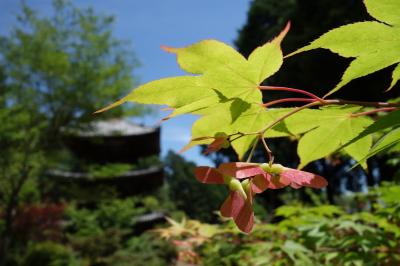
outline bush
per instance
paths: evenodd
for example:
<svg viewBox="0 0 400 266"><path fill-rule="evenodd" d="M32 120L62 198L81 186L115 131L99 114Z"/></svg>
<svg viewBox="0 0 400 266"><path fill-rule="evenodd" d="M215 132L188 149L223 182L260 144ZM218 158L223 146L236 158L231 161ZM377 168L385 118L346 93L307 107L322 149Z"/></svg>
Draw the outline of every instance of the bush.
<svg viewBox="0 0 400 266"><path fill-rule="evenodd" d="M40 243L31 244L28 248L27 254L23 261L22 266L77 266L79 265L71 249L60 244L52 242L42 242Z"/></svg>
<svg viewBox="0 0 400 266"><path fill-rule="evenodd" d="M181 256L177 258L188 264L195 257L199 261L196 265L219 265L223 266L244 265L339 265L399 265L400 261L400 210L400 204L398 197L400 186L393 184L386 184L365 195L354 195L354 199L364 197L364 209L351 214L346 213L342 208L330 205L322 205L311 207L296 205L279 207L275 212L275 216L279 222L272 224L257 222L251 235L242 234L233 226L231 222L220 225L209 225L194 221L172 222L169 228L159 230L161 235L186 248L185 252L192 255L187 257Z"/></svg>

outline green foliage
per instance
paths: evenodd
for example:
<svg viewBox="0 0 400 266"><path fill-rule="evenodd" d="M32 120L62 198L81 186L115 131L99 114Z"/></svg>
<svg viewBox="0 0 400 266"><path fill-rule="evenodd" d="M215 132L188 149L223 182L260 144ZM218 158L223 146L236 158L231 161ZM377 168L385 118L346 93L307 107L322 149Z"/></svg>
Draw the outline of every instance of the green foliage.
<svg viewBox="0 0 400 266"><path fill-rule="evenodd" d="M374 21L360 22L343 26L330 31L308 45L296 51L291 55L298 53L318 48L323 48L328 49L344 57L355 57L343 75L340 83L326 95L334 93L352 80L372 73L399 62L400 60L399 47L400 43L399 34L399 27L398 11L400 8L400 3L396 0L367 0L365 5L370 15L383 23ZM388 90L392 88L400 78L400 65L398 65L393 72L391 85Z"/></svg>
<svg viewBox="0 0 400 266"><path fill-rule="evenodd" d="M160 160L156 154L155 156L151 156L143 158L139 158L136 164L117 163L99 164L95 164L81 165L79 168L88 173L92 176L97 178L98 177L108 177L119 176L125 174L130 171L149 168L147 167L157 166L161 165Z"/></svg>
<svg viewBox="0 0 400 266"><path fill-rule="evenodd" d="M24 4L18 18L19 24L12 29L8 36L0 37L0 62L7 77L5 84L8 88L7 93L7 101L18 103L31 112L42 114L47 124L46 139L50 146L58 143L51 143L58 134L61 127L70 126L77 126L80 122L93 120L92 112L112 99L120 97L123 91L133 86L132 69L138 64L130 52L126 43L115 38L112 32L113 17L96 14L92 9L79 9L74 7L71 2L62 0L53 0L54 16L49 17L40 16L37 12ZM113 117L125 114L141 114L144 109L135 107L128 107L111 112L102 117Z"/></svg>
<svg viewBox="0 0 400 266"><path fill-rule="evenodd" d="M106 265L125 266L129 266L133 265L138 266L149 266L170 265L171 261L173 261L176 256L176 252L175 248L166 241L161 239L154 233L149 232L143 234L139 236L128 239L124 248L118 251L110 257L104 260Z"/></svg>
<svg viewBox="0 0 400 266"><path fill-rule="evenodd" d="M194 176L194 170L196 165L194 163L185 161L184 158L176 154L169 152L165 159L166 173L169 199L174 202L176 208L185 212L191 218L200 220L205 222L216 221L217 216L213 212L219 208L219 204L223 201L226 196L226 192L225 188L218 186L200 186Z"/></svg>
<svg viewBox="0 0 400 266"><path fill-rule="evenodd" d="M396 144L400 143L400 127L389 132L377 141L373 147L371 149L366 156L361 159L360 162L361 163L365 162L365 160L377 154L378 153L388 150L393 147L395 147Z"/></svg>
<svg viewBox="0 0 400 266"><path fill-rule="evenodd" d="M247 60L232 48L220 42L212 40L200 42L184 48L164 48L166 50L177 54L178 62L182 69L193 74L202 74L198 76L188 76L168 78L151 82L138 87L125 97L117 102L99 111L104 111L128 101L150 104L165 104L174 109L169 118L179 114L191 113L205 115L224 113L229 113L230 123L241 117L246 117L246 111L255 117L237 122L240 129L248 129L248 124L244 121L258 121L259 114L265 112L258 104L262 102L262 95L258 87L261 82L276 72L280 67L283 61L283 57L279 45L289 29L289 24L284 31L272 41L257 49L251 54ZM239 156L242 157L255 137L249 136L235 143L234 147ZM256 124L261 125L261 121Z"/></svg>
<svg viewBox="0 0 400 266"><path fill-rule="evenodd" d="M294 136L299 139L297 152L300 159L299 168L305 167L308 163L325 157L341 149L366 168L365 159L377 153L382 145L376 144L371 151L372 137L366 128L374 122L365 115L381 111L395 111L397 106L387 109L380 109L363 112L366 106L388 106L388 104L337 100L326 100L302 90L282 87L259 86L265 79L277 72L283 61L280 45L289 30L289 25L273 40L255 49L249 56L247 60L230 47L215 40L207 40L182 48L163 47L167 51L176 54L179 66L187 72L198 75L167 78L142 85L120 100L98 112L105 111L128 101L150 104L165 104L174 110L166 119L179 114L192 113L202 116L192 127L192 140L183 150L199 144L212 144L218 134L224 134L237 154L240 161L252 146L255 149L260 137L271 137ZM396 41L397 28L376 22L364 22L340 28L346 32L338 30L328 33L310 45L292 54L320 47L327 47L344 56L360 56L352 63L364 60L369 61L361 64L369 71L362 75L366 75L380 69L370 70L377 66L368 56L372 56L383 62L397 60L399 57L387 53L397 53L397 49L381 48L385 45L393 46ZM263 104L261 90L278 90L302 93L308 95L311 99L299 99L310 103L299 108L269 108L272 102ZM384 146L388 148L397 143L398 136L392 133L382 143L390 143ZM317 105L332 105L314 110L302 110ZM355 34L353 27L361 27L361 34ZM345 77L335 90L349 81ZM265 143L267 153L272 159L272 153ZM282 101L297 101L298 99L287 98ZM362 36L359 40L353 36ZM250 152L250 160L254 152ZM357 137L363 132L363 137Z"/></svg>
<svg viewBox="0 0 400 266"><path fill-rule="evenodd" d="M80 265L77 260L72 250L69 248L60 244L52 242L40 242L42 243L31 244L28 249L21 265L22 266L76 266Z"/></svg>
<svg viewBox="0 0 400 266"><path fill-rule="evenodd" d="M398 110L390 113L381 117L371 125L369 126L362 132L356 137L344 145L346 146L355 142L366 136L370 135L374 133L381 132L388 129L392 129L397 128L400 124L400 110Z"/></svg>
<svg viewBox="0 0 400 266"><path fill-rule="evenodd" d="M126 173L127 172L132 169L132 166L129 164L115 163L111 163L113 164L107 164L103 165L93 164L88 166L88 172L91 176L98 177L106 177L119 176Z"/></svg>
<svg viewBox="0 0 400 266"><path fill-rule="evenodd" d="M231 228L230 223L219 226L213 226L192 221L181 223L174 222L169 228L160 231L161 235L174 239L178 239L184 243L198 243L193 245L191 250L199 256L200 265L395 265L399 263L400 259L398 252L400 236L398 195L400 186L388 183L385 187L375 189L364 199L373 205L374 211L368 212L363 210L349 215L338 206L322 205L313 207L297 206L284 206L277 209L275 215L281 218L279 222L272 224L258 223L252 235L244 235ZM207 236L193 229L203 226L211 226L214 233ZM202 238L202 241L194 242L194 239Z"/></svg>
<svg viewBox="0 0 400 266"><path fill-rule="evenodd" d="M209 144L210 140L194 140L203 136L212 136L219 132L224 132L228 135L237 133L238 132L256 132L262 129L266 125L292 110L290 109L285 109L273 110L266 112L265 109L257 105L251 105L246 111L242 112L240 116L233 121L231 115L231 110L227 108L211 114L203 116L194 123L192 129L192 141L185 147L191 147L200 144ZM250 135L238 139L231 144L237 153L241 160L249 148L254 141L255 137ZM289 135L287 131L283 128L275 127L265 133L266 137L280 137ZM218 121L218 123L214 123L214 121ZM232 104L232 107L237 106Z"/></svg>
<svg viewBox="0 0 400 266"><path fill-rule="evenodd" d="M115 38L112 32L113 17L96 14L92 9L78 9L67 0L53 0L54 16L48 17L42 16L25 4L21 4L21 11L17 16L18 21L8 34L0 37L0 149L2 153L0 160L0 211L5 230L1 230L0 241L0 266L12 252L7 250L16 244L13 223L17 212L23 203L38 201L41 195L46 195L47 182L42 187L39 179L53 158L50 154L50 150L56 153L60 146L60 133L62 128L78 126L83 122L93 119L93 111L116 97L121 97L121 92L133 86L132 70L137 64L135 59L127 50L127 44ZM134 107L117 110L105 115L104 118L119 116L123 114L142 114L145 109Z"/></svg>
<svg viewBox="0 0 400 266"><path fill-rule="evenodd" d="M0 160L0 203L9 200L10 194L15 188L16 190L20 181L21 183L21 190L29 176L33 176L37 175L43 161L43 154L35 148L39 141L42 124L35 119L37 118L26 112L22 106L12 106L14 107L0 109L0 119L2 122L0 125L0 149L2 153ZM0 102L5 99L0 98Z"/></svg>
<svg viewBox="0 0 400 266"><path fill-rule="evenodd" d="M346 107L332 108L323 108L320 113L315 112L313 117L308 117L302 116L297 119L307 119L307 122L302 122L312 129L309 131L300 138L298 145L298 152L301 162L299 167L303 167L310 162L324 157L332 153L338 149L344 144L360 133L373 122L370 118L361 116L355 117L351 115L361 109L358 107L344 106ZM372 143L372 136L367 136L344 148L348 154L358 161L364 157L367 154ZM290 119L286 123L290 131Z"/></svg>
<svg viewBox="0 0 400 266"><path fill-rule="evenodd" d="M68 221L65 231L69 242L73 249L77 251L82 261L88 260L91 264L102 263L105 265L126 265L130 259L138 263L147 256L149 257L154 256L154 265L165 256L171 252L163 241L159 241L147 234L131 238L134 232L137 220L141 215L154 211L169 211L172 209L165 200L151 196L145 197L135 197L124 199L103 200L97 204L96 208L78 208L74 206L70 206L67 211L66 216ZM150 249L157 246L163 248L163 250L149 252ZM139 254L146 249L148 253Z"/></svg>

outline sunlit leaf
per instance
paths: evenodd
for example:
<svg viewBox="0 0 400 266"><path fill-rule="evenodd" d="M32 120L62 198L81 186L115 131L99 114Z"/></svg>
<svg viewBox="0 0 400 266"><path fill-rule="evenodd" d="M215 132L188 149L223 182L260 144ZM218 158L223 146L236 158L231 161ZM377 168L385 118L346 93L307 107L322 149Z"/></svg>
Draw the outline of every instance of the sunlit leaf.
<svg viewBox="0 0 400 266"><path fill-rule="evenodd" d="M298 147L298 152L301 162L298 168L302 168L310 162L324 157L334 152L343 145L358 135L367 127L372 124L372 120L370 118L363 116L358 116L354 117L351 115L361 109L358 107L346 106L342 107L324 108L321 112L315 119L315 123L316 127L308 132L299 140ZM345 150L354 158L359 160L366 155L372 142L370 135L365 136L368 140L361 139L350 145ZM353 149L351 145L355 145L358 147ZM314 123L311 120L304 123ZM366 146L359 145L360 142Z"/></svg>
<svg viewBox="0 0 400 266"><path fill-rule="evenodd" d="M355 58L345 72L340 82L326 95L329 95L340 89L352 80L372 73L392 65L400 62L400 27L399 20L400 1L396 0L365 0L365 4L370 15L383 22L371 21L360 22L346 25L332 30L324 34L319 38L308 45L294 52L291 55L310 50L320 48L328 49L344 57L351 57ZM392 76L392 81L389 90L393 87L400 78L399 64L395 69Z"/></svg>

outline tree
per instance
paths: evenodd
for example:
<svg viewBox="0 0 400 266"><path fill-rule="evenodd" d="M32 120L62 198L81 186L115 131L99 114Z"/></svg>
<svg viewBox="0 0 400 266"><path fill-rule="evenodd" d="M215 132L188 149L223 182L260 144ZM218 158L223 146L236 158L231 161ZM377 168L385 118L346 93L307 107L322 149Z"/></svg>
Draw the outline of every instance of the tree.
<svg viewBox="0 0 400 266"><path fill-rule="evenodd" d="M7 95L9 102L16 102L33 112L42 114L48 120L45 140L48 145L53 145L62 127L73 127L93 119L92 113L100 107L121 96L123 92L132 87L135 83L131 72L137 63L126 43L115 38L112 33L112 24L115 19L111 16L99 16L91 8L85 9L76 9L69 1L61 0L53 1L54 13L53 17L42 17L35 11L24 4L21 13L18 17L18 24L8 36L3 36L0 40L1 63L7 77L6 84L9 90ZM138 106L131 106L105 114L102 118L108 118L124 115L141 114L144 109Z"/></svg>
<svg viewBox="0 0 400 266"><path fill-rule="evenodd" d="M9 250L14 244L13 222L18 208L20 207L24 200L31 200L23 196L29 194L29 190L35 189L35 179L42 169L43 163L43 152L37 148L43 123L30 113L25 110L23 106L16 106L15 104L11 107L0 109L0 118L2 122L0 124L0 149L2 153L0 160L0 208L3 221L3 225L0 229L0 265L3 265L9 256ZM4 98L0 98L0 101L4 103Z"/></svg>
<svg viewBox="0 0 400 266"><path fill-rule="evenodd" d="M284 26L289 21L293 22L290 33L282 44L283 52L287 54L305 45L327 31L345 24L361 21L370 20L371 16L367 13L362 0L343 0L335 1L323 0L319 1L305 0L286 0L282 1L276 0L254 0L251 5L246 23L240 31L235 43L239 51L246 56L253 50L275 36ZM322 49L311 53L287 59L279 72L267 82L271 84L300 88L320 95L327 93L338 81L343 71L350 61ZM345 90L338 91L337 97L355 100L375 101L388 99L400 96L399 92L395 89L388 93L383 94L381 90L375 88L382 87L382 79L389 84L389 80L384 78L390 75L391 71L381 71L363 79L355 81L347 85Z"/></svg>
<svg viewBox="0 0 400 266"><path fill-rule="evenodd" d="M287 21L291 21L293 25L289 34L282 44L284 53L291 52L315 39L323 33L345 24L371 19L361 0L354 1L348 0L331 1L327 0L313 1L287 0L283 1L275 0L254 0L251 5L246 23L241 29L235 43L239 51L246 56L257 47L263 44L277 34ZM279 72L268 80L269 84L305 89L318 95L323 95L338 82L339 77L350 61L349 59L342 58L328 51L319 50L312 53L297 56L287 59ZM346 85L346 89L339 91L336 97L348 99L368 101L383 101L400 96L399 90L394 89L387 93L383 93L378 88L385 88L382 84L382 80L389 82L386 77L391 75L392 67L388 68ZM332 185L328 187L328 195L331 203L333 203L333 196L338 193L340 184L339 179L349 161L345 157L339 160L345 163L331 165L331 161L339 162L337 157L329 161L321 160L315 165L310 165L311 170L322 166L324 173L339 173L329 181ZM299 160L294 152L289 151L296 151L296 142L292 142L286 139L271 140L271 147L276 151L276 156L282 161L288 163ZM370 168L383 172L382 177L393 176L393 169L388 168L380 169L379 165L384 165L385 158L375 158L369 162ZM288 97L288 92L278 92L272 95L268 93L268 99ZM376 180L369 171L367 183L371 186L376 185ZM285 150L284 154L278 152ZM349 178L346 174L343 178Z"/></svg>
<svg viewBox="0 0 400 266"><path fill-rule="evenodd" d="M175 204L179 210L183 210L189 217L208 222L215 221L218 217L212 212L218 208L218 204L214 204L223 200L224 199L225 189L220 187L199 187L194 176L194 170L196 166L193 162L185 161L183 157L170 151L165 158L166 174L169 195L171 199Z"/></svg>
<svg viewBox="0 0 400 266"><path fill-rule="evenodd" d="M10 248L14 246L13 231L13 222L16 212L23 202L23 193L26 188L39 189L35 184L36 178L43 174L47 164L52 160L51 152L56 152L60 146L60 134L63 127L76 127L95 118L92 114L95 110L118 97L135 84L132 72L137 63L126 43L114 37L112 31L113 16L100 16L91 9L77 9L69 1L53 0L54 15L50 17L41 16L25 4L22 5L22 10L18 17L18 23L9 35L0 37L0 137L0 147L2 154L0 161L0 213L3 219L4 226L0 226L0 265L4 264L11 253ZM136 105L106 113L102 118L118 117L122 115L138 115L148 110Z"/></svg>

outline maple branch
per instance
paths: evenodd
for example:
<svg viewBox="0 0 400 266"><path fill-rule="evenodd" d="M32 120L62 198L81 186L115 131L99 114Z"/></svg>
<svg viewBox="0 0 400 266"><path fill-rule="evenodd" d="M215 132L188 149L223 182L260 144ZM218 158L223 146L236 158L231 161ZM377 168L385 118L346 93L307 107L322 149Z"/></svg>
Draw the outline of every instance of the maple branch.
<svg viewBox="0 0 400 266"><path fill-rule="evenodd" d="M400 103L396 103L380 102L374 102L358 101L354 101L338 99L334 99L332 100L325 100L325 103L322 105L343 105L350 104L357 105L365 107L378 107L376 108L383 107L400 107Z"/></svg>
<svg viewBox="0 0 400 266"><path fill-rule="evenodd" d="M249 133L239 132L235 133L229 136L229 138L236 136L236 137L230 140L231 142L240 138L244 136L255 135L259 135L259 138L256 138L248 157L247 162L251 160L259 140L261 139L264 146L267 152L270 162L273 161L273 154L264 139L265 132L287 118L302 110L312 107L316 106L335 105L345 105L350 104L357 105L365 107L377 107L377 109L367 111L354 114L350 115L353 117L372 114L374 113L386 111L392 111L400 109L400 103L376 102L354 101L337 99L327 100L320 100L313 97L313 99L301 98L286 98L277 100L267 103L263 104L263 106L267 107L277 103L286 102L293 102L297 101L310 102L302 106L297 107L291 111L275 120L260 130L256 132L247 132ZM273 90L279 90L283 87L272 88L264 86ZM285 88L283 90L290 89L290 91L297 89Z"/></svg>
<svg viewBox="0 0 400 266"><path fill-rule="evenodd" d="M400 107L400 103L375 102L369 102L351 101L336 99L334 100L325 100L324 102L316 101L307 104L296 108L290 112L277 119L262 129L254 134L258 134L260 133L264 135L266 131L285 119L290 116L304 109L315 106L320 105L340 105L353 104L368 107L391 107L395 108L396 107ZM369 113L364 112L364 113L369 114ZM360 115L364 115L362 114L360 113Z"/></svg>
<svg viewBox="0 0 400 266"><path fill-rule="evenodd" d="M257 87L261 90L278 91L285 91L294 92L306 95L322 103L322 105L337 104L337 105L352 104L368 107L400 107L400 103L377 102L356 101L344 100L338 99L328 100L321 98L314 94L306 91L304 90L286 87L278 86L259 86Z"/></svg>
<svg viewBox="0 0 400 266"><path fill-rule="evenodd" d="M253 145L248 157L246 161L246 162L250 162L255 150L259 140L259 138L256 138Z"/></svg>
<svg viewBox="0 0 400 266"><path fill-rule="evenodd" d="M260 135L259 137L261 140L267 153L269 160L269 165L272 165L274 160L274 157L272 152L269 148L263 136L264 135Z"/></svg>
<svg viewBox="0 0 400 266"><path fill-rule="evenodd" d="M274 126L288 117L304 109L322 104L322 103L318 101L315 101L299 107L298 107L284 115L279 118L275 120L265 127L258 132L255 133L258 134L262 134L262 136L264 135L266 131Z"/></svg>
<svg viewBox="0 0 400 266"><path fill-rule="evenodd" d="M228 136L227 140L230 142L232 142L246 135L247 135L247 133L237 132L238 133L234 133L229 135ZM238 136L234 138L231 138L235 136Z"/></svg>
<svg viewBox="0 0 400 266"><path fill-rule="evenodd" d="M257 87L261 90L280 91L286 91L298 93L306 95L312 98L321 102L325 102L325 100L312 93L308 92L304 90L292 88L279 86L259 86Z"/></svg>
<svg viewBox="0 0 400 266"><path fill-rule="evenodd" d="M380 108L376 109L363 112L357 113L352 114L351 117L357 117L359 116L373 114L379 112L388 112L393 111L399 109L395 107L387 107L385 108Z"/></svg>
<svg viewBox="0 0 400 266"><path fill-rule="evenodd" d="M276 100L266 103L262 104L262 106L267 107L280 103L287 102L311 102L316 101L315 99L303 98L285 98L277 100Z"/></svg>

